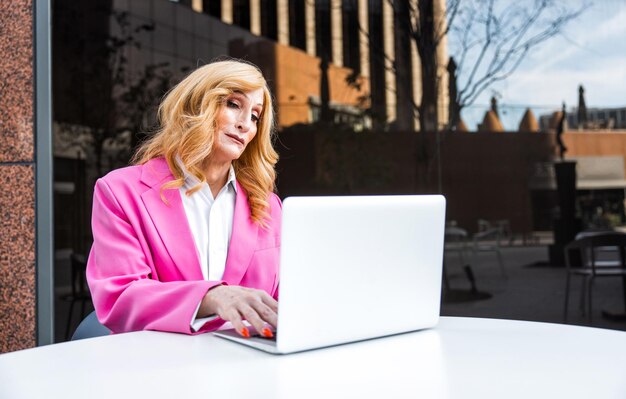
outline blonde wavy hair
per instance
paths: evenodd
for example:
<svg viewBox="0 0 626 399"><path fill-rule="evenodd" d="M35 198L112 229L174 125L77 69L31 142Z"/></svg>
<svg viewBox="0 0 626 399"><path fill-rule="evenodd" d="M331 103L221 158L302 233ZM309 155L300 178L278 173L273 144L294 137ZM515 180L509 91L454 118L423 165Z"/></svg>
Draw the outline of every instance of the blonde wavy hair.
<svg viewBox="0 0 626 399"><path fill-rule="evenodd" d="M249 143L239 159L232 161L237 180L246 191L253 221L265 227L265 219L269 217L269 193L274 191L276 175L274 166L278 160L278 155L272 145L274 137L274 113L271 95L266 82L260 70L255 65L239 60L228 60L210 63L195 70L166 94L158 109L159 128L154 135L140 146L132 160L134 164L143 164L156 157L164 157L175 179L163 186L162 190L182 187L184 183L184 173L176 161L177 155L189 173L193 174L201 183L186 192L188 196L199 190L206 179L202 171L203 163L211 157L217 126L216 118L227 97L236 92L246 92L263 89L263 108L257 124L257 134Z"/></svg>

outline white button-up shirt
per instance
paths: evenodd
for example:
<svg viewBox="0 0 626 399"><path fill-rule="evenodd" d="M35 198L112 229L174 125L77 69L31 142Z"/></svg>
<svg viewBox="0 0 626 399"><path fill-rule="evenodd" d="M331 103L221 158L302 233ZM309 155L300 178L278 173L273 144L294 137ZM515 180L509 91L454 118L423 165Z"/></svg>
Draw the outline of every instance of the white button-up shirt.
<svg viewBox="0 0 626 399"><path fill-rule="evenodd" d="M189 196L185 193L198 184L199 180L184 169L185 177L185 184L179 188L186 215L194 238L204 279L209 280L221 280L223 276L227 254L232 232L236 193L236 183L234 170L231 166L226 184L214 199L210 187L206 182L202 184L202 188Z"/></svg>
<svg viewBox="0 0 626 399"><path fill-rule="evenodd" d="M231 166L226 184L214 198L209 186L205 181L199 190L188 196L186 192L201 182L187 171L179 159L178 164L184 173L185 183L179 189L186 215L196 246L202 272L204 279L212 281L221 280L224 273L225 265L232 232L236 195L237 191L234 168ZM193 329L197 331L208 319L196 319L196 315L200 305L199 303L191 324Z"/></svg>

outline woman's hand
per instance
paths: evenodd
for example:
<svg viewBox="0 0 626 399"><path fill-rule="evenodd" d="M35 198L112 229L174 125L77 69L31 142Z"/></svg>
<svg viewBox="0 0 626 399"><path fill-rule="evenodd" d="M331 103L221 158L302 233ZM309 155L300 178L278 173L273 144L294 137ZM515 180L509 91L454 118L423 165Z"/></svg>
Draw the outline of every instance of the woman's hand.
<svg viewBox="0 0 626 399"><path fill-rule="evenodd" d="M264 291L240 286L234 286L220 285L209 290L203 299L198 314L201 317L212 314L216 314L224 320L230 321L235 329L244 337L249 337L250 335L248 330L241 320L245 319L260 333L267 337L271 337L273 332L266 326L266 322L275 328L277 324L277 320L278 302Z"/></svg>

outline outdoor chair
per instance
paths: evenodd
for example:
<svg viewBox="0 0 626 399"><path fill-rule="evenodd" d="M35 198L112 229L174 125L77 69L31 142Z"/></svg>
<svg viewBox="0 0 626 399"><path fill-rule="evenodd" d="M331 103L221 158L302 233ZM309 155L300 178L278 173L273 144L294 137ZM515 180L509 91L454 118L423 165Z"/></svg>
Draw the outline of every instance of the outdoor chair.
<svg viewBox="0 0 626 399"><path fill-rule="evenodd" d="M578 235L576 239L567 245L564 250L566 269L566 283L563 322L567 322L570 288L570 281L572 276L580 276L582 280L582 289L580 303L580 308L583 314L587 316L588 323L592 325L592 297L594 280L598 277L621 277L625 285L626 283L626 234L615 232L585 232ZM626 305L626 290L623 298Z"/></svg>
<svg viewBox="0 0 626 399"><path fill-rule="evenodd" d="M514 239L515 241L515 236L512 232L509 219L503 219L490 221L483 219L478 219L478 232L481 232L493 229L498 229L500 234L500 242L507 242L508 240L508 245L513 245Z"/></svg>
<svg viewBox="0 0 626 399"><path fill-rule="evenodd" d="M479 230L472 238L472 245L471 249L474 260L478 254L487 252L494 253L496 256L501 273L504 278L507 278L507 274L504 265L501 249L502 229L498 226L494 227L486 221L481 219L478 223Z"/></svg>
<svg viewBox="0 0 626 399"><path fill-rule="evenodd" d="M445 239L445 243L444 248L446 254L452 253L456 253L458 257L459 261L462 266L466 264L466 254L468 250L467 242L468 234L466 230L462 228L455 226L446 226L444 235Z"/></svg>
<svg viewBox="0 0 626 399"><path fill-rule="evenodd" d="M467 263L466 262L467 242L468 234L466 230L456 226L457 225L446 225L444 235L444 252L443 275L443 279L444 289L446 292L450 291L450 286L448 274L448 264L447 259L449 259L448 255L456 253L458 257L461 267L466 267Z"/></svg>
<svg viewBox="0 0 626 399"><path fill-rule="evenodd" d="M85 316L86 304L91 301L91 296L86 281L86 258L84 255L76 254L72 254L70 258L71 264L71 293L61 296L61 300L70 302L65 331L65 340L70 339L70 330L72 323L74 312L74 305L78 302L80 302L80 312L79 321Z"/></svg>

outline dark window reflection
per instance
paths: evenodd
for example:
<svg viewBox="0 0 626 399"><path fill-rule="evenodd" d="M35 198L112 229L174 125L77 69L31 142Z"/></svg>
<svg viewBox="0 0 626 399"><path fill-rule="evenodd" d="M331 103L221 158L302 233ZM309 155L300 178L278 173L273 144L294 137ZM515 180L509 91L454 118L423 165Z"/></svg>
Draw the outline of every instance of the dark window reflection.
<svg viewBox="0 0 626 399"><path fill-rule="evenodd" d="M330 0L319 0L315 2L315 21L316 25L315 29L316 37L316 54L320 57L325 56L329 61L332 50L331 29L330 8Z"/></svg>
<svg viewBox="0 0 626 399"><path fill-rule="evenodd" d="M379 123L383 123L386 119L385 80L384 52L383 29L383 15L382 8L384 0L369 0L369 21L370 69L371 101L374 120Z"/></svg>
<svg viewBox="0 0 626 399"><path fill-rule="evenodd" d="M273 40L278 40L277 29L277 0L261 0L261 5L260 9L261 15L261 33L263 36Z"/></svg>
<svg viewBox="0 0 626 399"><path fill-rule="evenodd" d="M221 18L221 0L203 0L203 12L208 14L217 18Z"/></svg>
<svg viewBox="0 0 626 399"><path fill-rule="evenodd" d="M342 17L343 39L343 59L344 65L352 69L356 73L360 73L360 57L359 34L358 7L357 0L342 0Z"/></svg>
<svg viewBox="0 0 626 399"><path fill-rule="evenodd" d="M306 34L305 11L305 2L301 0L289 0L289 41L291 46L296 47L302 50L306 50Z"/></svg>
<svg viewBox="0 0 626 399"><path fill-rule="evenodd" d="M233 0L233 23L245 29L250 29L250 0Z"/></svg>

